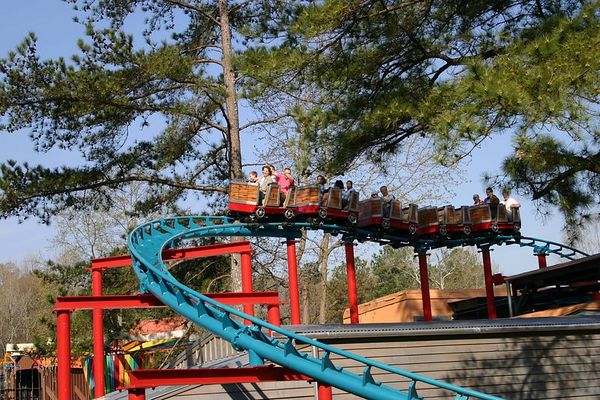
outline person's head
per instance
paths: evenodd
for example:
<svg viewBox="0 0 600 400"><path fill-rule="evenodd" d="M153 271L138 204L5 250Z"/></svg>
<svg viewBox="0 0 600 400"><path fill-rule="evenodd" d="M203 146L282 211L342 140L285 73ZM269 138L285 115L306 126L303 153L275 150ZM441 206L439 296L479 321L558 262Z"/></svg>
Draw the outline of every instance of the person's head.
<svg viewBox="0 0 600 400"><path fill-rule="evenodd" d="M318 185L319 184L325 184L326 182L325 177L322 175L318 175L316 179Z"/></svg>
<svg viewBox="0 0 600 400"><path fill-rule="evenodd" d="M334 184L334 187L340 189L344 190L344 185L342 180L336 180Z"/></svg>
<svg viewBox="0 0 600 400"><path fill-rule="evenodd" d="M509 190L508 189L504 189L502 192L503 196L505 200L509 198L510 194Z"/></svg>
<svg viewBox="0 0 600 400"><path fill-rule="evenodd" d="M271 170L269 166L267 165L266 165L262 167L262 170L263 176L267 176L271 175Z"/></svg>
<svg viewBox="0 0 600 400"><path fill-rule="evenodd" d="M381 186L380 189L380 191L383 196L387 196L388 194L388 190L387 186Z"/></svg>
<svg viewBox="0 0 600 400"><path fill-rule="evenodd" d="M488 197L492 195L493 193L493 189L491 187L487 187L486 190L486 194Z"/></svg>
<svg viewBox="0 0 600 400"><path fill-rule="evenodd" d="M474 194L473 197L474 202L478 202L480 201L480 197L479 194Z"/></svg>
<svg viewBox="0 0 600 400"><path fill-rule="evenodd" d="M271 172L271 175L273 175L277 172L276 171L275 167L271 164L266 165L268 166Z"/></svg>
<svg viewBox="0 0 600 400"><path fill-rule="evenodd" d="M353 182L350 180L349 179L346 183L346 187L348 191L349 190L353 188Z"/></svg>
<svg viewBox="0 0 600 400"><path fill-rule="evenodd" d="M291 169L289 167L285 167L287 168L284 168L283 173L285 176L290 177L291 177Z"/></svg>
<svg viewBox="0 0 600 400"><path fill-rule="evenodd" d="M251 171L249 175L251 181L254 181L258 179L257 172L255 171Z"/></svg>

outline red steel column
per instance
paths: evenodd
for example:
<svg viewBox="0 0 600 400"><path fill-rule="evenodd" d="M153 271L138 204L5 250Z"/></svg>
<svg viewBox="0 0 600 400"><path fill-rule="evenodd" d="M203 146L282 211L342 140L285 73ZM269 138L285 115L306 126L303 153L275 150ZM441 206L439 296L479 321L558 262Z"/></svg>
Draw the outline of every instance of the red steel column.
<svg viewBox="0 0 600 400"><path fill-rule="evenodd" d="M318 400L332 400L332 390L331 386L318 382Z"/></svg>
<svg viewBox="0 0 600 400"><path fill-rule="evenodd" d="M280 326L281 321L279 305L271 305L267 306L267 316L268 322L276 326Z"/></svg>
<svg viewBox="0 0 600 400"><path fill-rule="evenodd" d="M547 258L546 260L547 254L545 253L539 253L537 254L538 260L539 269L542 269L547 268Z"/></svg>
<svg viewBox="0 0 600 400"><path fill-rule="evenodd" d="M93 354L94 352L93 363L94 389L94 398L102 398L105 394L104 347L103 324L103 309L95 309L92 311L93 317ZM102 296L102 270L98 269L94 269L92 272L92 296Z"/></svg>
<svg viewBox="0 0 600 400"><path fill-rule="evenodd" d="M427 253L419 253L418 256L419 262L419 266L421 286L423 309L424 321L432 321L432 315L430 295L429 282L428 274Z"/></svg>
<svg viewBox="0 0 600 400"><path fill-rule="evenodd" d="M289 282L290 304L291 318L291 322L293 325L297 325L301 324L300 311L299 291L297 262L296 255L295 241L287 239L287 250L288 268Z"/></svg>
<svg viewBox="0 0 600 400"><path fill-rule="evenodd" d="M358 299L356 279L355 261L354 254L354 246L352 242L346 242L345 246L347 273L348 301L350 312L350 319L351 323L359 323L358 304Z"/></svg>
<svg viewBox="0 0 600 400"><path fill-rule="evenodd" d="M249 293L253 292L252 271L251 260L251 256L250 252L242 252L241 255L242 284L242 292ZM243 312L249 315L254 316L254 304L243 304Z"/></svg>
<svg viewBox="0 0 600 400"><path fill-rule="evenodd" d="M145 394L145 389L129 389L128 392L128 400L144 400L146 399Z"/></svg>
<svg viewBox="0 0 600 400"><path fill-rule="evenodd" d="M70 311L57 311L57 362L58 372L57 376L58 394L58 400L71 400L72 391L71 390L71 372L70 359L71 355L70 342Z"/></svg>
<svg viewBox="0 0 600 400"><path fill-rule="evenodd" d="M486 290L488 319L496 319L496 311L494 291L492 280L492 273L491 266L490 251L489 247L481 247L484 269L484 275Z"/></svg>

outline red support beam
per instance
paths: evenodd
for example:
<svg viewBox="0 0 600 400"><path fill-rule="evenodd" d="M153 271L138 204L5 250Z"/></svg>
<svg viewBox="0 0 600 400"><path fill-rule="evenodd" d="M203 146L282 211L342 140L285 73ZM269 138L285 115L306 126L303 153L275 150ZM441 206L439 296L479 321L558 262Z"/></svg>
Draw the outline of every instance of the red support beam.
<svg viewBox="0 0 600 400"><path fill-rule="evenodd" d="M93 346L93 351L94 355L93 360L94 392L94 398L102 398L105 394L105 382L104 359L104 334L103 330L104 326L103 321L103 309L95 309L92 311ZM98 269L92 271L92 296L102 296L102 277L103 271Z"/></svg>
<svg viewBox="0 0 600 400"><path fill-rule="evenodd" d="M58 400L72 400L71 377L71 360L70 337L70 311L57 311L57 368Z"/></svg>
<svg viewBox="0 0 600 400"><path fill-rule="evenodd" d="M290 303L291 323L293 325L297 325L301 324L300 309L299 292L298 273L295 241L287 239L287 249L288 272L289 280L289 289Z"/></svg>
<svg viewBox="0 0 600 400"><path fill-rule="evenodd" d="M545 253L539 253L537 254L538 260L539 269L543 269L547 268L547 254Z"/></svg>
<svg viewBox="0 0 600 400"><path fill-rule="evenodd" d="M275 305L268 305L267 308L267 318L268 322L276 326L280 326L281 322L280 309L279 304Z"/></svg>
<svg viewBox="0 0 600 400"><path fill-rule="evenodd" d="M232 368L216 368L139 370L129 371L129 375L130 381L128 386L119 388L119 390L130 390L172 385L200 385L238 383L253 383L271 381L311 381L312 378L284 367L266 366L258 367Z"/></svg>
<svg viewBox="0 0 600 400"><path fill-rule="evenodd" d="M214 256L249 252L252 252L250 242L246 241L226 243L179 249L168 249L163 251L162 255L162 259L166 261L173 260L189 259ZM91 260L91 270L113 268L132 266L131 255L121 255L112 257L98 258Z"/></svg>
<svg viewBox="0 0 600 400"><path fill-rule="evenodd" d="M140 308L165 307L163 303L153 295L149 294L139 294L137 295L114 295L92 296L57 296L54 311L68 311L84 309L117 309ZM253 292L251 293L210 293L204 294L207 296L226 305L249 304L278 305L280 304L278 292Z"/></svg>
<svg viewBox="0 0 600 400"><path fill-rule="evenodd" d="M317 387L318 385L318 400L332 400L332 387L328 385L318 382Z"/></svg>
<svg viewBox="0 0 600 400"><path fill-rule="evenodd" d="M251 253L252 252L249 251L241 253L241 261L242 283L242 292L249 293L253 292L252 268L251 261ZM243 312L249 315L254 316L254 304L243 304ZM245 322L249 324L249 320Z"/></svg>
<svg viewBox="0 0 600 400"><path fill-rule="evenodd" d="M145 389L129 389L128 392L128 400L145 400L146 398L145 393Z"/></svg>
<svg viewBox="0 0 600 400"><path fill-rule="evenodd" d="M347 274L348 302L350 311L350 319L351 323L355 324L359 323L358 304L358 299L356 279L355 261L354 254L354 246L352 242L348 243L348 241L345 245L345 247Z"/></svg>
<svg viewBox="0 0 600 400"><path fill-rule="evenodd" d="M492 270L491 266L490 249L487 247L481 247L484 269L484 276L486 289L487 305L487 309L488 319L496 319L496 311L494 290L493 286L492 277Z"/></svg>
<svg viewBox="0 0 600 400"><path fill-rule="evenodd" d="M432 321L432 315L430 294L428 272L427 253L419 253L418 255L421 286L422 299L424 320L427 321Z"/></svg>

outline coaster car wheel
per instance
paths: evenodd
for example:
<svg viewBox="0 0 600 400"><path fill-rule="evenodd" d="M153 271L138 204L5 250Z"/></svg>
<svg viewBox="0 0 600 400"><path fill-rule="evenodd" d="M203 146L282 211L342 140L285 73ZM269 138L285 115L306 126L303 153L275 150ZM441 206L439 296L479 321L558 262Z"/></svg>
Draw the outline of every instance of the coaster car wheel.
<svg viewBox="0 0 600 400"><path fill-rule="evenodd" d="M256 217L260 219L264 218L266 214L266 212L264 208L262 207L258 207L255 212Z"/></svg>
<svg viewBox="0 0 600 400"><path fill-rule="evenodd" d="M354 213L349 213L348 217L348 221L353 225L356 224L358 219L356 214Z"/></svg>
<svg viewBox="0 0 600 400"><path fill-rule="evenodd" d="M465 225L463 229L464 232L467 236L471 234L472 233L471 226L469 225Z"/></svg>
<svg viewBox="0 0 600 400"><path fill-rule="evenodd" d="M447 231L447 227L444 225L442 225L439 227L439 231L440 235L445 236L446 236L448 232Z"/></svg>
<svg viewBox="0 0 600 400"><path fill-rule="evenodd" d="M390 225L390 220L386 218L387 219L383 219L382 224L382 228L387 230L388 229L390 228L391 224Z"/></svg>
<svg viewBox="0 0 600 400"><path fill-rule="evenodd" d="M497 223L493 223L491 227L491 229L494 233L498 233L499 232L499 228Z"/></svg>
<svg viewBox="0 0 600 400"><path fill-rule="evenodd" d="M290 209L286 209L284 213L284 217L288 220L289 220L293 219L295 215L294 210Z"/></svg>
<svg viewBox="0 0 600 400"><path fill-rule="evenodd" d="M415 224L409 224L408 230L410 235L415 235L417 231L417 228Z"/></svg>
<svg viewBox="0 0 600 400"><path fill-rule="evenodd" d="M320 208L318 212L318 216L322 219L325 219L327 216L328 215L327 210L326 208Z"/></svg>
<svg viewBox="0 0 600 400"><path fill-rule="evenodd" d="M521 224L515 223L513 227L513 229L516 233L520 233L521 226L519 225Z"/></svg>

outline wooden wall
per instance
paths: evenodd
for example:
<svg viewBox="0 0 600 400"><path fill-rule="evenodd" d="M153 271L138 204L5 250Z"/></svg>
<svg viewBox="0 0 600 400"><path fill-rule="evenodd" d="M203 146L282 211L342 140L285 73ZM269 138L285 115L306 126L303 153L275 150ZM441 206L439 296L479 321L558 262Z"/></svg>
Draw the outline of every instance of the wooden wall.
<svg viewBox="0 0 600 400"><path fill-rule="evenodd" d="M491 332L488 326L456 330L435 329L435 325L422 324L424 330L394 335L379 324L377 329L358 330L355 334L333 335L322 335L318 333L310 335L338 347L402 369L509 399L591 399L600 398L600 321L595 324L579 324L575 326L557 326L554 330L550 329L555 319L549 319L546 325L511 323L505 327L498 320ZM194 387L184 388L177 394L149 398L166 399L192 399L207 398L211 400L250 399L314 399L315 386L306 382L270 382L272 383ZM375 379L405 391L409 382L399 377L373 370ZM452 399L453 395L422 384L417 384L418 394L427 399ZM331 357L334 364L358 373L362 372L360 368L347 361ZM356 399L357 397L334 389L334 400Z"/></svg>

